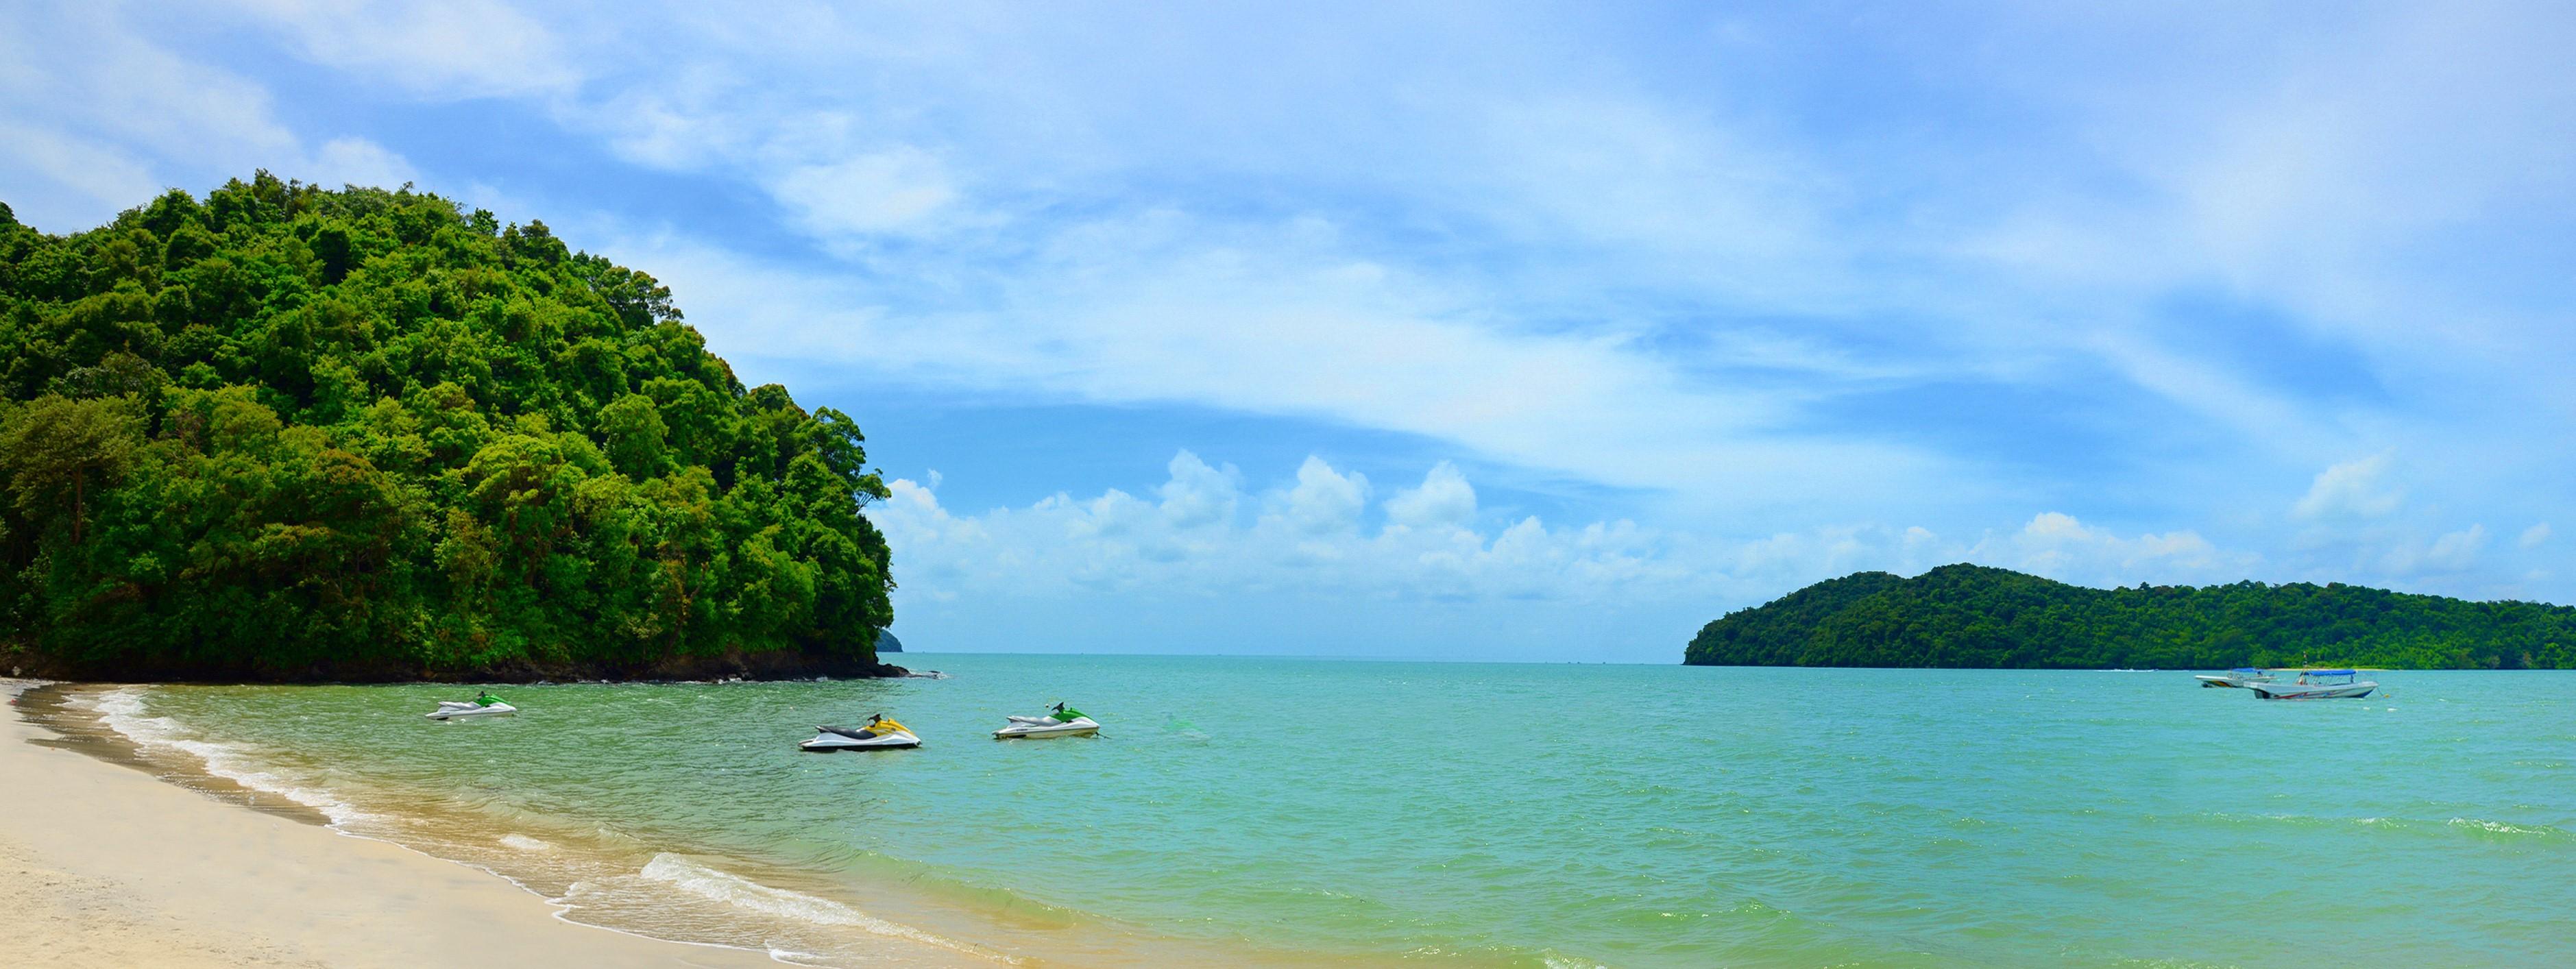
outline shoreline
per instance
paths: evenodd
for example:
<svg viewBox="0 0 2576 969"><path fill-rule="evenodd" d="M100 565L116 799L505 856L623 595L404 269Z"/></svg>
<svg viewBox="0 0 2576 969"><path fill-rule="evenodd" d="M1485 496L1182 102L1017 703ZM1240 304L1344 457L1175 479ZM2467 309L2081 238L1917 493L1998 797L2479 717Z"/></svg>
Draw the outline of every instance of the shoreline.
<svg viewBox="0 0 2576 969"><path fill-rule="evenodd" d="M410 866L481 884L476 892L532 900L516 902L552 929L554 951L576 952L584 940L623 939L625 948L565 955L579 965L803 966L922 966L1213 964L1273 967L1395 965L1406 960L1393 954L1318 954L1143 933L1114 921L1014 899L996 905L969 886L912 884L919 872L881 871L882 890L856 896L827 874L598 830L606 841L536 816L501 822L443 801L441 795L314 781L309 763L277 762L278 751L251 751L148 713L144 691L162 685L0 679L0 693L14 706L0 749L0 791L75 781L119 790L99 795L129 802L133 789L153 790L155 806L63 833L60 817L80 811L77 800L55 804L33 823L0 795L0 862L16 864L25 846L67 844L63 872L94 871L87 846L120 838L119 825L155 826L175 844L233 844L244 823L295 830L291 866L298 878L305 870L353 866L348 846L399 854ZM391 943L332 940L320 961L277 961L223 940L221 925L272 926L292 920L302 899L208 922L208 931L89 961L55 959L54 965L415 965L423 951ZM421 893L378 876L328 891L347 921L400 924L400 937L493 939L506 952L535 951L519 936L451 935L482 928L473 922L418 918L402 908ZM191 859L181 871L190 894L223 892L207 869L232 870L233 861ZM148 894L119 889L124 905L156 913L167 907ZM155 869L130 866L107 874L109 885L132 885ZM193 964L185 954L210 946L221 954ZM27 902L0 891L0 906Z"/></svg>
<svg viewBox="0 0 2576 969"><path fill-rule="evenodd" d="M23 915L22 925L0 949L12 961L58 966L411 966L462 950L507 952L514 959L572 965L703 967L723 969L780 965L770 953L728 946L663 940L564 919L566 908L495 874L389 842L336 831L320 811L229 782L175 783L139 754L121 761L106 738L64 734L31 719L20 701L28 690L59 684L13 679L0 682L13 711L0 719L0 874L0 905Z"/></svg>

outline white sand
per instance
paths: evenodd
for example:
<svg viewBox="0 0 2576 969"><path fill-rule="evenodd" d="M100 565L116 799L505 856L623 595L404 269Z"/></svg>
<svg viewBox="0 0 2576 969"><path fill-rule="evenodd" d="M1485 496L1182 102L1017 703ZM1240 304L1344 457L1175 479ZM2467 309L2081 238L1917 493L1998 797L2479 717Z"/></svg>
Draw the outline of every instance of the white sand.
<svg viewBox="0 0 2576 969"><path fill-rule="evenodd" d="M52 967L380 966L471 965L490 955L505 965L776 967L766 954L651 940L559 920L548 903L491 874L381 843L233 805L79 753L28 743L51 733L0 710L0 963ZM28 684L0 679L0 695L13 699Z"/></svg>

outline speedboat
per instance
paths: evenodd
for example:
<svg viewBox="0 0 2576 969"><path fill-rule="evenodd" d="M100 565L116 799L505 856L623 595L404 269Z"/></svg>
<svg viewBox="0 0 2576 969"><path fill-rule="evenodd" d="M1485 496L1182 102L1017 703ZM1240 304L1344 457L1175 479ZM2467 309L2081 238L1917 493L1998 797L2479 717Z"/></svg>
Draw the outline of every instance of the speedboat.
<svg viewBox="0 0 2576 969"><path fill-rule="evenodd" d="M2249 688L2261 699L2296 700L2338 698L2364 698L2379 687L2374 681L2359 680L2357 670L2310 670L2302 672L2294 685L2268 684L2249 684Z"/></svg>
<svg viewBox="0 0 2576 969"><path fill-rule="evenodd" d="M2194 676L2203 688L2226 687L2244 687L2257 683L2275 683L2278 677L2258 668L2239 667L2222 674L2207 674Z"/></svg>
<svg viewBox="0 0 2576 969"><path fill-rule="evenodd" d="M829 752L843 750L906 749L922 746L920 738L903 725L878 713L866 728L854 728L823 725L817 727L818 736L799 743L799 749L810 752Z"/></svg>
<svg viewBox="0 0 2576 969"><path fill-rule="evenodd" d="M1101 725L1079 711L1058 703L1047 716L1036 717L1008 716L1008 726L994 731L995 739L1035 739L1065 736L1095 736Z"/></svg>
<svg viewBox="0 0 2576 969"><path fill-rule="evenodd" d="M486 718L514 715L518 708L487 695L476 701L440 701L436 711L424 715L429 719L443 721Z"/></svg>

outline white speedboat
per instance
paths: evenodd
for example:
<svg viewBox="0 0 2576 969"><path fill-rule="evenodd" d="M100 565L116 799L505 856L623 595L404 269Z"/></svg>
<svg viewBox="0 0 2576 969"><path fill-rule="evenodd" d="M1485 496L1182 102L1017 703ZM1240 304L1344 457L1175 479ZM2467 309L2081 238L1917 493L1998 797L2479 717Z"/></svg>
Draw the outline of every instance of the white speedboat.
<svg viewBox="0 0 2576 969"><path fill-rule="evenodd" d="M867 727L861 728L838 727L825 725L817 727L817 737L799 743L799 749L811 752L830 752L844 750L909 749L921 746L920 738L903 725L878 713Z"/></svg>
<svg viewBox="0 0 2576 969"><path fill-rule="evenodd" d="M501 701L488 693L481 693L475 701L440 701L437 710L424 715L429 719L440 721L489 718L514 715L518 708Z"/></svg>
<svg viewBox="0 0 2576 969"><path fill-rule="evenodd" d="M2294 700L2366 697L2380 686L2375 682L2358 679L2358 671L2347 670L2309 670L2301 673L2295 684L2249 684L2247 688L2253 691L2258 698L2269 700Z"/></svg>
<svg viewBox="0 0 2576 969"><path fill-rule="evenodd" d="M1096 736L1100 725L1091 718L1059 702L1049 715L1038 717L1008 716L1008 726L994 731L995 739L1035 739L1068 736Z"/></svg>
<svg viewBox="0 0 2576 969"><path fill-rule="evenodd" d="M2261 669L2248 667L2239 667L2222 674L2205 674L2194 676L2203 688L2222 687L2245 687L2252 684L2277 682L2277 677Z"/></svg>

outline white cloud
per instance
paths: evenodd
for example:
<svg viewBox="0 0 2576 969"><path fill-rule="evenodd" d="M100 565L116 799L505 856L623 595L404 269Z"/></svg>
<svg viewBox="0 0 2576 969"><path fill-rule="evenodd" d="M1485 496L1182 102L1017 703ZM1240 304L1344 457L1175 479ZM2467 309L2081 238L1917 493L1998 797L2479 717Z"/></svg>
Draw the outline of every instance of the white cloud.
<svg viewBox="0 0 2576 969"><path fill-rule="evenodd" d="M117 211L146 202L163 188L183 185L200 190L219 179L248 176L255 168L318 183L398 184L415 177L408 161L380 145L358 137L327 138L317 151L275 116L271 93L259 83L180 55L161 45L113 4L0 9L0 62L15 69L0 69L0 130L10 134L0 166L23 174L11 180L13 203L34 195L37 204L21 208L20 219L53 231L79 231L103 222ZM20 179L58 187L56 192L40 192Z"/></svg>
<svg viewBox="0 0 2576 969"><path fill-rule="evenodd" d="M2 175L13 188L33 182L49 182L69 190L76 199L45 193L13 192L10 201L18 221L53 231L72 231L102 222L105 214L156 195L163 186L145 163L118 149L71 133L0 118L0 142L9 145L9 153L0 159L0 174L16 169L15 177Z"/></svg>
<svg viewBox="0 0 2576 969"><path fill-rule="evenodd" d="M2255 563L2250 555L2223 553L2204 538L2188 530L2123 538L2109 531L2086 526L2072 516L2057 511L2035 515L2022 529L2008 536L1987 538L1970 550L1970 559L2027 571L2066 581L2089 584L2117 584L2149 576L2165 582L2239 579Z"/></svg>
<svg viewBox="0 0 2576 969"><path fill-rule="evenodd" d="M1472 487L1452 464L1442 461L1431 469L1420 486L1400 491L1384 504L1389 523L1410 528L1462 528L1474 523L1478 500Z"/></svg>
<svg viewBox="0 0 2576 969"><path fill-rule="evenodd" d="M497 0L227 0L233 7L286 34L312 61L360 76L377 78L417 94L440 98L460 98L562 93L581 79L551 31L542 23Z"/></svg>
<svg viewBox="0 0 2576 969"><path fill-rule="evenodd" d="M1232 525L1241 499L1240 474L1231 464L1220 470L1210 466L1189 451L1178 452L1167 467L1171 478L1159 489L1161 511L1173 526L1184 529Z"/></svg>
<svg viewBox="0 0 2576 969"><path fill-rule="evenodd" d="M1320 604L1352 601L1450 604L1552 601L1566 607L1614 607L1698 616L1691 627L1727 608L1755 604L1822 578L1871 568L1913 574L1947 562L1976 561L2093 585L2241 579L2256 557L2222 550L2189 530L2125 537L2055 512L2037 515L2019 530L1962 544L1922 528L1836 527L1739 542L1649 528L1624 520L1552 528L1533 515L1493 525L1479 524L1473 486L1447 461L1383 504L1383 521L1373 529L1363 516L1366 482L1310 455L1290 483L1247 495L1239 473L1181 451L1151 503L1114 488L1088 499L1059 494L1025 506L960 517L941 506L932 490L908 479L891 483L892 497L868 509L895 551L900 612L960 599L983 604L977 613L1012 612L1005 604L1108 599L1139 609L1174 600L1256 598L1277 608L1258 635L1296 640ZM936 608L952 625L984 621Z"/></svg>
<svg viewBox="0 0 2576 969"><path fill-rule="evenodd" d="M2292 515L2304 519L2354 518L2363 519L2383 518L2396 511L2403 500L2404 491L2388 481L2393 459L2391 452L2382 453L2333 465L2316 475L2309 490L2292 505Z"/></svg>
<svg viewBox="0 0 2576 969"><path fill-rule="evenodd" d="M778 173L768 181L772 196L793 212L798 225L811 234L828 239L921 229L959 198L942 164L928 153L906 146L861 155L829 163L800 165Z"/></svg>
<svg viewBox="0 0 2576 969"><path fill-rule="evenodd" d="M940 506L932 490L906 479L889 484L893 495L868 510L895 549L904 589L1013 598L1072 594L1211 595L1238 589L1287 589L1303 595L1459 599L1505 596L1582 600L1621 590L1623 583L1651 574L1676 582L1689 575L1674 563L1654 560L1657 537L1623 521L1553 531L1531 516L1489 533L1474 529L1472 487L1445 461L1426 476L1425 485L1389 500L1386 527L1370 531L1362 519L1366 480L1309 456L1290 485L1247 497L1233 468L1215 468L1186 450L1175 456L1154 505L1112 488L1089 500L1059 494L1025 507L960 518ZM1236 517L1244 503L1258 509L1249 522Z"/></svg>
<svg viewBox="0 0 2576 969"><path fill-rule="evenodd" d="M719 352L743 367L796 372L878 372L980 391L1056 395L1100 403L1182 402L1247 412L1319 418L1452 440L1499 461L1613 485L1727 497L1737 507L1772 508L1863 496L1898 511L1932 500L1954 500L1978 486L1974 474L1906 444L1815 432L1781 436L1766 429L1796 421L1797 395L1708 384L1631 342L1576 333L1517 332L1483 325L1467 295L1351 257L1318 242L1313 226L1242 228L1160 211L1132 218L1063 227L1010 271L939 284L977 294L958 310L893 313L882 276L793 271L666 235L638 237L606 247L620 262L649 267L692 307L722 307L690 316ZM1950 483L1938 496L1902 483L1926 478Z"/></svg>
<svg viewBox="0 0 2576 969"><path fill-rule="evenodd" d="M2428 562L2454 570L2464 570L2470 567L2487 542L2487 532L2481 523L2464 530L2446 534L2437 539L2427 555Z"/></svg>
<svg viewBox="0 0 2576 969"><path fill-rule="evenodd" d="M334 186L353 185L391 188L416 181L418 177L407 160L375 143L359 138L339 138L326 143L310 162L300 168L301 177L314 183Z"/></svg>
<svg viewBox="0 0 2576 969"><path fill-rule="evenodd" d="M2519 547L2527 549L2536 547L2547 541L2551 537L2552 529L2548 522L2541 522L2533 525L2523 531L2518 540Z"/></svg>
<svg viewBox="0 0 2576 969"><path fill-rule="evenodd" d="M2473 525L2467 529L2443 534L2429 543L2413 542L2397 544L2383 554L2378 565L2388 575L2404 578L2426 573L2457 573L2472 569L2489 538L2483 525Z"/></svg>
<svg viewBox="0 0 2576 969"><path fill-rule="evenodd" d="M1309 455L1299 467L1294 486L1278 497L1279 512L1274 517L1303 535L1349 532L1358 528L1371 488L1365 476L1355 471L1346 474L1338 472L1320 458Z"/></svg>

